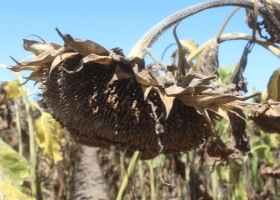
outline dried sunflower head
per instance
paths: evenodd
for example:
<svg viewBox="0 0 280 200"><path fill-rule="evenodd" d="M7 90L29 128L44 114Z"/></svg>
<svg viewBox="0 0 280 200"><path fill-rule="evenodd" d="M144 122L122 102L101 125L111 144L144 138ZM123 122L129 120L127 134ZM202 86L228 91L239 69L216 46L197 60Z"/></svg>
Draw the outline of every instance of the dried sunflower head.
<svg viewBox="0 0 280 200"><path fill-rule="evenodd" d="M244 100L248 98L221 93L215 85L217 74L204 75L194 72L188 71L181 77L167 71L164 75L156 71L145 69L144 59L137 57L125 57L119 49L107 50L100 45L89 40L83 41L74 38L68 34L63 35L58 31L66 44L62 46L52 43L24 40L24 48L37 56L33 61L17 63L17 65L9 68L14 71L31 70L32 72L28 80L33 80L41 83L43 103L51 112L55 119L65 126L77 141L87 145L98 146L114 145L118 147L132 151L140 150L143 159L151 158L160 153L174 153L187 151L200 145L213 133L212 124L216 118L222 117L229 120L226 110L232 111L240 107L236 100Z"/></svg>

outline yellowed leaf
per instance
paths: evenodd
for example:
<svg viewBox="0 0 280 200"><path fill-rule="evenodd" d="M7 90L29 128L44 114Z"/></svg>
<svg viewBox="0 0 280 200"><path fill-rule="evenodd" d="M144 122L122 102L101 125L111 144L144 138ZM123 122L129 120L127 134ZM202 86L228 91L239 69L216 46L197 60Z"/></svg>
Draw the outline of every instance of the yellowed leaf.
<svg viewBox="0 0 280 200"><path fill-rule="evenodd" d="M19 81L17 80L13 80L15 81L7 81L2 83L2 88L4 89L5 93L5 101L7 101L17 99L21 97L22 97L22 95L21 91L19 87Z"/></svg>
<svg viewBox="0 0 280 200"><path fill-rule="evenodd" d="M181 43L185 48L186 53L189 54L193 53L198 47L198 45L193 41L195 40L189 39L187 40L182 40L180 41ZM193 70L196 71L198 67L199 54L194 57L195 63L192 67Z"/></svg>
<svg viewBox="0 0 280 200"><path fill-rule="evenodd" d="M3 197L3 199L12 200L17 200L15 199L22 200L33 200L35 199L31 197L24 193L14 186L10 184L5 183L5 182L0 179L0 199L2 200Z"/></svg>
<svg viewBox="0 0 280 200"><path fill-rule="evenodd" d="M276 101L280 101L280 68L276 70L275 70L270 78L267 88L268 98L273 100Z"/></svg>
<svg viewBox="0 0 280 200"><path fill-rule="evenodd" d="M53 119L49 113L43 112L42 111L40 118L37 119L34 124L34 129L36 133L36 140L39 147L43 149L43 154L47 157L53 159L55 164L59 161L62 160L61 153L61 145L63 144L64 140L64 134L60 125Z"/></svg>

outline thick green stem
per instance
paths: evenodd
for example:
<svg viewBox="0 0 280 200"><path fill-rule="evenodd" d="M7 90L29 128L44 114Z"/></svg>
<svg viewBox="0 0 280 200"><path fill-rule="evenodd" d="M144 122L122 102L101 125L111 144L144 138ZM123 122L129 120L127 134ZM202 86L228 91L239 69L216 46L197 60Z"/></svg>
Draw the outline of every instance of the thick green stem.
<svg viewBox="0 0 280 200"><path fill-rule="evenodd" d="M131 177L133 173L136 166L136 164L140 157L140 153L139 151L135 151L133 155L130 163L128 167L127 173L125 175L120 188L117 196L116 200L122 200L123 198L124 192L128 185L130 177Z"/></svg>

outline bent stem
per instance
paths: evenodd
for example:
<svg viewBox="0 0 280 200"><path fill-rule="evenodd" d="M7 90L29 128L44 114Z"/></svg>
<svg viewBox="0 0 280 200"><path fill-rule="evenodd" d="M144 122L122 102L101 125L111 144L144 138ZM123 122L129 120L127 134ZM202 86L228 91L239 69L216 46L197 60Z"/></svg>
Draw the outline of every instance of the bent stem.
<svg viewBox="0 0 280 200"><path fill-rule="evenodd" d="M248 41L252 39L252 36L242 33L226 33L228 34L223 34L219 37L218 42L219 44L226 41L239 40L246 40ZM256 38L256 43L265 48L275 55L276 56L280 58L280 52L279 47L271 42L267 41L262 39ZM203 51L203 49L207 47L213 40L213 38L201 45L195 50L187 57L187 62L190 63L191 63L192 60Z"/></svg>
<svg viewBox="0 0 280 200"><path fill-rule="evenodd" d="M124 176L122 183L117 196L116 200L122 200L123 198L124 192L128 185L130 177L131 177L133 173L136 166L137 161L139 160L140 156L141 155L139 151L135 151L133 155L129 165L128 168L127 172Z"/></svg>

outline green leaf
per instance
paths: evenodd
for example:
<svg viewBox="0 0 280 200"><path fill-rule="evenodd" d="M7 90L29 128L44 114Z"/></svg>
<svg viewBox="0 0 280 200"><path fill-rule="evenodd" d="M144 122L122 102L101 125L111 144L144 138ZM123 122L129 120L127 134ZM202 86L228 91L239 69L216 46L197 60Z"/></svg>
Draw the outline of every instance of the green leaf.
<svg viewBox="0 0 280 200"><path fill-rule="evenodd" d="M228 84L230 80L233 73L234 73L235 67L235 66L228 67L222 66L221 66L218 71L219 77L219 84L220 86L224 86Z"/></svg>
<svg viewBox="0 0 280 200"><path fill-rule="evenodd" d="M272 134L267 134L264 138L265 145L266 143L271 149L275 149L279 147L280 143L280 135L276 133Z"/></svg>
<svg viewBox="0 0 280 200"><path fill-rule="evenodd" d="M19 153L14 150L7 144L0 139L0 192L4 199L31 199L23 192L27 189L22 186L25 179L27 181L31 178L30 171L30 166L29 164L24 157L22 157Z"/></svg>
<svg viewBox="0 0 280 200"><path fill-rule="evenodd" d="M266 148L268 149L265 149L264 154L266 161L267 159L268 164L273 165L275 160L275 156L273 154L270 150L270 148Z"/></svg>

